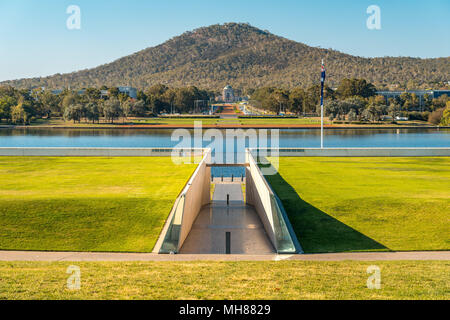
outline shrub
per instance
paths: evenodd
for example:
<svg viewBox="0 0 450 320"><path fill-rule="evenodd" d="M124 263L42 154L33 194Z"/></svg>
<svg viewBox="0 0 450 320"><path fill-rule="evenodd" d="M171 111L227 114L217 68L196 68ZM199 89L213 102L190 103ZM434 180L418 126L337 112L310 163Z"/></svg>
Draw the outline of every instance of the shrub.
<svg viewBox="0 0 450 320"><path fill-rule="evenodd" d="M440 125L443 126L450 126L450 104L448 104L448 105L443 112L443 115L441 119Z"/></svg>
<svg viewBox="0 0 450 320"><path fill-rule="evenodd" d="M444 108L441 108L436 110L431 113L430 114L428 118L428 122L433 123L431 124L439 125L441 122L442 117L443 119Z"/></svg>
<svg viewBox="0 0 450 320"><path fill-rule="evenodd" d="M430 114L429 112L411 112L407 113L407 115L411 121L412 120L427 121L428 121Z"/></svg>

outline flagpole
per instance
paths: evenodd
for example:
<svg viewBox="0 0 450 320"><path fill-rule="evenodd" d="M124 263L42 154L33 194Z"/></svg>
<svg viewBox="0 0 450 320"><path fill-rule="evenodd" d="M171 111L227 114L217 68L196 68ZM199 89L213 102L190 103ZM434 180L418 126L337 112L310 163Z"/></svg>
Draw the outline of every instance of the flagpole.
<svg viewBox="0 0 450 320"><path fill-rule="evenodd" d="M323 93L324 88L325 74L324 61L322 58L321 82L321 149L325 148L324 147L324 118L323 120L324 114Z"/></svg>
<svg viewBox="0 0 450 320"><path fill-rule="evenodd" d="M324 127L323 112L323 102L321 105L321 149L325 148L324 147L324 129L323 125Z"/></svg>

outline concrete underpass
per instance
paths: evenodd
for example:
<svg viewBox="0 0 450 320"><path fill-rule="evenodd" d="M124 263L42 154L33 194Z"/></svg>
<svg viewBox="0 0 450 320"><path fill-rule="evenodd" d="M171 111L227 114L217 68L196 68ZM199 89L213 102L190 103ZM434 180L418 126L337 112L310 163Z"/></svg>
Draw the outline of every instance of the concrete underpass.
<svg viewBox="0 0 450 320"><path fill-rule="evenodd" d="M216 182L211 204L204 206L199 213L186 240L181 248L180 253L185 254L273 254L275 251L267 235L263 225L257 213L253 207L245 203L243 193L243 186L239 178L239 182ZM227 233L229 233L229 240L227 245ZM227 195L229 196L228 202Z"/></svg>

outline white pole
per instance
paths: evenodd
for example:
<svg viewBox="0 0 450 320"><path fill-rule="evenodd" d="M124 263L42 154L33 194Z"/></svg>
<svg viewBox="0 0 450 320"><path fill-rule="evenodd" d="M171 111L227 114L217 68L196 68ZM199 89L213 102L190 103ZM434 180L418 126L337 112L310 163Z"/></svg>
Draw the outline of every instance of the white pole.
<svg viewBox="0 0 450 320"><path fill-rule="evenodd" d="M323 125L324 127L323 114L323 104L321 104L321 149L325 148L324 147L324 129Z"/></svg>
<svg viewBox="0 0 450 320"><path fill-rule="evenodd" d="M321 103L321 149L325 148L324 147L324 130L323 125L324 127L323 112L324 114L323 105L323 98L322 96ZM322 67L324 64L324 62L322 58Z"/></svg>

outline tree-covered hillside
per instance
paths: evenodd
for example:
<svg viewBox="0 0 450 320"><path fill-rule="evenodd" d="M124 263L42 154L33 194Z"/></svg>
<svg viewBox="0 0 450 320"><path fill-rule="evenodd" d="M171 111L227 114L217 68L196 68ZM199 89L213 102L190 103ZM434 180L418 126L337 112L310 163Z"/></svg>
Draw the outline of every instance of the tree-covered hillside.
<svg viewBox="0 0 450 320"><path fill-rule="evenodd" d="M191 85L212 90L220 90L225 84L230 84L239 90L269 86L288 88L299 86L305 87L317 82L320 75L320 64L322 57L326 61L328 76L327 80L330 87L336 86L344 78L364 78L381 88L390 85L397 85L401 88L411 87L418 88L437 88L447 81L450 73L450 57L431 59L424 59L405 57L363 58L346 54L333 50L312 47L271 34L246 24L229 23L222 25L214 25L197 29L183 34L155 47L149 48L98 67L68 74L59 74L49 77L15 80L1 83L21 88L41 87L52 88L70 87L75 88L130 85L142 89L158 83L174 86L187 86Z"/></svg>

